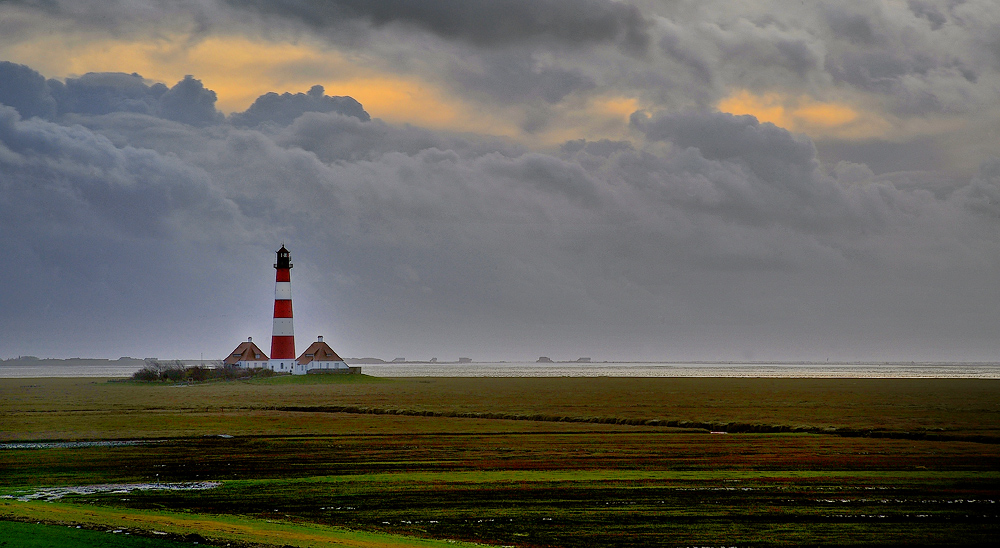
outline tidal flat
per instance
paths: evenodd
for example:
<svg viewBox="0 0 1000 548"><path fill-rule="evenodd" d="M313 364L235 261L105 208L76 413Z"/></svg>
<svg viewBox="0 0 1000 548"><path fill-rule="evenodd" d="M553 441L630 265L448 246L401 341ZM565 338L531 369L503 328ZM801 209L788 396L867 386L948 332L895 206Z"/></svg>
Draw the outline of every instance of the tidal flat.
<svg viewBox="0 0 1000 548"><path fill-rule="evenodd" d="M1000 380L966 379L599 378L381 378L353 375L289 377L182 385L87 378L0 379L0 538L23 538L26 524L106 534L128 547L130 539L221 546L454 546L453 541L512 546L841 545L986 544L1000 535ZM205 484L208 489L65 489L99 485ZM66 494L51 502L30 499L32 494L59 488Z"/></svg>

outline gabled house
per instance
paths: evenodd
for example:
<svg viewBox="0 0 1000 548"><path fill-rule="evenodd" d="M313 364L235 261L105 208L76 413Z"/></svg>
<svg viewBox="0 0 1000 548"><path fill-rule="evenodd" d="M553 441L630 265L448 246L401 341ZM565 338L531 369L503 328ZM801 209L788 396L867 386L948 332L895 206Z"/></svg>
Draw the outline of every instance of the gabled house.
<svg viewBox="0 0 1000 548"><path fill-rule="evenodd" d="M305 374L311 371L319 373L322 372L341 372L346 373L350 372L350 368L344 361L328 344L323 341L323 337L319 336L317 341L312 343L297 359L294 366L293 374Z"/></svg>
<svg viewBox="0 0 1000 548"><path fill-rule="evenodd" d="M224 365L245 368L264 368L268 366L269 359L267 355L252 341L252 336L247 341L240 344L224 361Z"/></svg>

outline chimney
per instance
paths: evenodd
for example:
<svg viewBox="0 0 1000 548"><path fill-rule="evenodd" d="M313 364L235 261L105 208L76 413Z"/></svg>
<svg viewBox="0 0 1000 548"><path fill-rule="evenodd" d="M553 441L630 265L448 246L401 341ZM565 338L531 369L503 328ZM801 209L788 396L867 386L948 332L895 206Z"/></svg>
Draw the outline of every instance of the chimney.
<svg viewBox="0 0 1000 548"><path fill-rule="evenodd" d="M252 342L252 337L248 337L248 342Z"/></svg>
<svg viewBox="0 0 1000 548"><path fill-rule="evenodd" d="M323 342L323 336L318 336L318 338L317 342Z"/></svg>

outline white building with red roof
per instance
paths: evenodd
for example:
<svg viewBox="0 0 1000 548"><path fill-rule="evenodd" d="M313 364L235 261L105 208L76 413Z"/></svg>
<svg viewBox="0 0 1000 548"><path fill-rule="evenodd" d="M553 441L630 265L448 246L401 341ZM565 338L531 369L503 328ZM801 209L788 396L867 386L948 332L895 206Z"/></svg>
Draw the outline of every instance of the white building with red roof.
<svg viewBox="0 0 1000 548"><path fill-rule="evenodd" d="M292 374L305 374L311 371L315 373L349 373L351 369L344 361L328 344L323 341L323 337L319 336L317 341L312 343L297 359L292 370Z"/></svg>
<svg viewBox="0 0 1000 548"><path fill-rule="evenodd" d="M252 341L252 336L247 341L240 344L236 348L224 361L224 365L245 368L264 368L268 366L269 360L268 356Z"/></svg>

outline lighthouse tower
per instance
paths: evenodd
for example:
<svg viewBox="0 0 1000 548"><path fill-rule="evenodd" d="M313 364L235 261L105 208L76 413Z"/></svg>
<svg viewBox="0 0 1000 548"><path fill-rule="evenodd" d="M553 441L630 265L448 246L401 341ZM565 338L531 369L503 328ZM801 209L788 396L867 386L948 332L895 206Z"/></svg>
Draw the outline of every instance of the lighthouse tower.
<svg viewBox="0 0 1000 548"><path fill-rule="evenodd" d="M268 368L278 372L292 372L296 358L295 353L290 276L291 265L289 252L283 245L277 252L277 261L274 265L276 272L275 298L271 350Z"/></svg>

